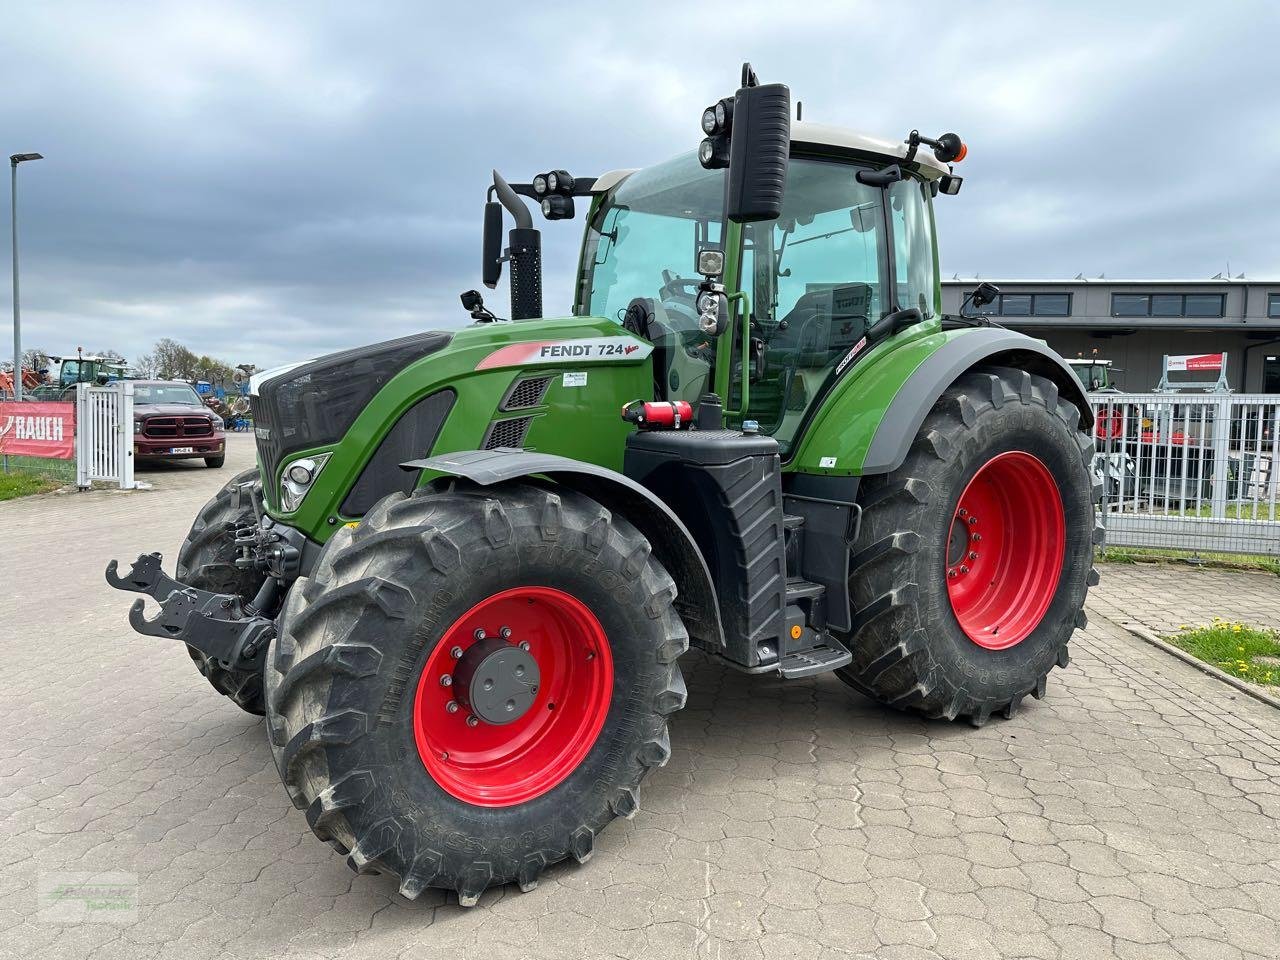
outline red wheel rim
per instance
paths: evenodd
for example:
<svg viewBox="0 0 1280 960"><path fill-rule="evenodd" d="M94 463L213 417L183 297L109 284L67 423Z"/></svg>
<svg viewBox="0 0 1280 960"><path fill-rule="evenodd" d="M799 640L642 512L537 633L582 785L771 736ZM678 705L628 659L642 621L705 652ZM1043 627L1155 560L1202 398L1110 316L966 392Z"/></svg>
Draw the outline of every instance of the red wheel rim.
<svg viewBox="0 0 1280 960"><path fill-rule="evenodd" d="M603 725L612 698L613 668L610 647L599 621L586 605L563 591L545 587L521 587L500 592L475 605L446 631L428 658L417 687L413 717L415 738L420 758L432 778L450 795L474 805L496 807L524 803L553 789L575 770L592 748ZM517 720L499 725L468 719L473 714L458 704L452 678L447 686L441 678L452 677L462 655L482 638L502 637L514 645L527 643L539 675L532 705Z"/></svg>
<svg viewBox="0 0 1280 960"><path fill-rule="evenodd" d="M948 594L953 612L966 635L978 645L991 650L1007 649L1021 642L1040 624L1055 594L1063 566L1065 549L1065 518L1059 489L1047 467L1035 455L1015 450L992 458L977 471L959 498L948 536L946 571Z"/></svg>

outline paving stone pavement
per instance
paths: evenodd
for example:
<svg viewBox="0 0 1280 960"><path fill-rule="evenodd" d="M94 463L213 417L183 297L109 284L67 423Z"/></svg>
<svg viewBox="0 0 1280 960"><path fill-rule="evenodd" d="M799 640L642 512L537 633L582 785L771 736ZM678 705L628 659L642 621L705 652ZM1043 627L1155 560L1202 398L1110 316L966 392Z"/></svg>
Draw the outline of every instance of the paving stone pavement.
<svg viewBox="0 0 1280 960"><path fill-rule="evenodd" d="M829 677L790 682L750 678L694 657L688 661L689 705L672 723L673 759L645 784L640 814L607 830L588 864L554 867L535 891L491 890L474 909L462 910L441 893L406 903L386 878L353 876L336 853L314 839L278 784L261 724L209 690L180 649L131 634L124 619L130 600L102 582L104 560L159 546L174 552L195 510L237 463L251 462L249 441L234 437L227 471L182 466L149 475L157 489L141 493L97 492L0 504L0 637L7 730L0 746L0 956L65 958L582 957L1172 958L1275 958L1280 879L1275 842L1280 814L1280 714L1126 635L1099 617L1073 641L1071 667L1053 674L1047 699L981 729L928 722L880 710ZM39 912L38 885L71 873L111 870L136 876L139 909L112 922L57 923ZM1097 603L1116 603L1105 585Z"/></svg>
<svg viewBox="0 0 1280 960"><path fill-rule="evenodd" d="M1133 564L1107 564L1105 586L1092 600L1093 608L1118 624L1133 620L1161 635L1174 633L1183 625L1204 625L1216 617L1280 630L1280 577L1267 572L1241 571L1200 567L1179 563L1137 563Z"/></svg>

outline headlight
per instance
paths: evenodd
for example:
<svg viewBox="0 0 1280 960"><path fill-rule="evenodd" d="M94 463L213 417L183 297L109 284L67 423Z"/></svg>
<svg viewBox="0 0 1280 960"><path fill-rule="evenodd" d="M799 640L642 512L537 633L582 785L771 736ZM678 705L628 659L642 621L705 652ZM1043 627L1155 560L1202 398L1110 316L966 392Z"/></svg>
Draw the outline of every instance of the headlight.
<svg viewBox="0 0 1280 960"><path fill-rule="evenodd" d="M541 174L534 177L532 182L533 190L538 196L542 196L548 192L548 178L546 174Z"/></svg>
<svg viewBox="0 0 1280 960"><path fill-rule="evenodd" d="M144 421L140 420L135 420L133 426L135 436L144 433Z"/></svg>
<svg viewBox="0 0 1280 960"><path fill-rule="evenodd" d="M716 107L709 107L704 110L701 120L701 127L705 135L711 135L716 131L717 125Z"/></svg>
<svg viewBox="0 0 1280 960"><path fill-rule="evenodd" d="M313 485L318 475L329 458L331 454L323 454L314 457L302 458L291 463L287 466L280 483L280 505L283 510L290 512L298 508Z"/></svg>

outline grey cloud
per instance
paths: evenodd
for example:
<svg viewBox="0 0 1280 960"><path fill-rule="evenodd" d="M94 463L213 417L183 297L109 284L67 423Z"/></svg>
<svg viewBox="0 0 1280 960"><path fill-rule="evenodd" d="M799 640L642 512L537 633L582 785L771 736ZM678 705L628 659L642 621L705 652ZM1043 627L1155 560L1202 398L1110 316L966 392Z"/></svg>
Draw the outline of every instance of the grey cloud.
<svg viewBox="0 0 1280 960"><path fill-rule="evenodd" d="M1158 4L807 4L741 3L618 8L584 4L449 7L394 3L285 8L245 3L134 6L26 5L9 10L0 48L0 149L43 151L49 159L23 168L24 342L52 349L112 345L130 355L168 334L227 359L274 363L412 330L464 322L455 294L478 283L479 210L491 166L521 177L556 165L584 173L652 163L696 144L699 109L733 87L739 61L751 58L764 78L788 81L809 117L889 135L956 128L971 145L963 194L938 203L944 274L1207 276L1224 267L1280 275L1280 253L1269 191L1278 170L1270 43L1278 21L1267 5L1242 3L1220 18ZM547 310L567 310L580 221L546 230Z"/></svg>

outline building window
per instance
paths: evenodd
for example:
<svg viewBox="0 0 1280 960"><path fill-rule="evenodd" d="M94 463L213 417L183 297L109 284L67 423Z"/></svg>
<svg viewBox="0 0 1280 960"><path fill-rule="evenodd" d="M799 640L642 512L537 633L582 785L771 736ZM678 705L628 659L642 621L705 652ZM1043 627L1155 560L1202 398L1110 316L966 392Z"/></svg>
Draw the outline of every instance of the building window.
<svg viewBox="0 0 1280 960"><path fill-rule="evenodd" d="M1225 294L1112 294L1112 317L1176 317L1215 318L1224 316Z"/></svg>
<svg viewBox="0 0 1280 960"><path fill-rule="evenodd" d="M1033 316L1066 317L1071 315L1071 293L1050 293L1020 294L1002 294L991 303L975 309L971 312L984 316L997 316L1020 317ZM971 291L966 297L971 296Z"/></svg>
<svg viewBox="0 0 1280 960"><path fill-rule="evenodd" d="M1034 300L1034 313L1038 316L1046 316L1065 317L1070 315L1071 294L1036 294Z"/></svg>
<svg viewBox="0 0 1280 960"><path fill-rule="evenodd" d="M1267 314L1269 318L1280 318L1280 294L1274 293L1268 295L1268 312Z"/></svg>
<svg viewBox="0 0 1280 960"><path fill-rule="evenodd" d="M1151 298L1146 295L1120 294L1112 294L1112 316L1127 317L1150 316Z"/></svg>

